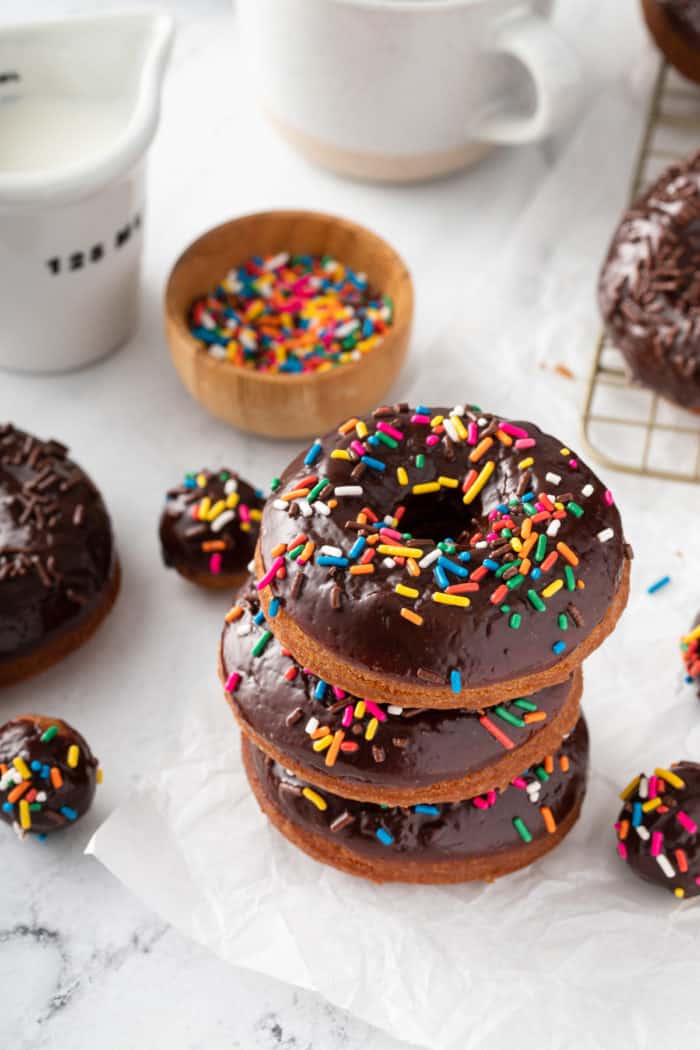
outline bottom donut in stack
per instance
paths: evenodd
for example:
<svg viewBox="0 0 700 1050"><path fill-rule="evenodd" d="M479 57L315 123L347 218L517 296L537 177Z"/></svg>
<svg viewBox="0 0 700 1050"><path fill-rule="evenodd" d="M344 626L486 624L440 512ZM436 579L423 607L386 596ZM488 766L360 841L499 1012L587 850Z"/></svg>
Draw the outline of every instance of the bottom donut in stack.
<svg viewBox="0 0 700 1050"><path fill-rule="evenodd" d="M254 587L242 588L227 616L220 645L219 670L229 703L243 734L243 761L251 787L263 811L284 836L319 861L376 881L439 883L494 879L533 862L558 844L576 822L585 792L588 761L588 732L579 709L582 686L580 669L567 681L528 697L511 700L483 711L414 709L374 703L350 695L303 669L275 637L261 610Z"/></svg>

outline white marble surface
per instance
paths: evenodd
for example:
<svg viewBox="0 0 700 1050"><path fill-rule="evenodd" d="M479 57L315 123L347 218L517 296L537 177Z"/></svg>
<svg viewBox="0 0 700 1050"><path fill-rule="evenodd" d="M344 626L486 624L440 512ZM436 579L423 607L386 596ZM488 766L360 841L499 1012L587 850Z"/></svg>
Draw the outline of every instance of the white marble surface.
<svg viewBox="0 0 700 1050"><path fill-rule="evenodd" d="M437 184L402 189L353 185L308 168L261 123L255 111L255 84L243 78L236 50L236 23L224 3L174 3L181 24L164 100L162 124L151 158L141 327L129 347L102 365L72 376L39 379L14 376L0 378L0 416L66 441L102 486L113 513L125 569L124 591L110 620L90 646L47 675L1 694L0 720L32 708L62 715L84 729L108 774L91 816L56 842L20 846L8 835L2 835L3 870L0 894L0 1044L19 1050L147 1047L330 1050L361 1045L369 1050L395 1050L400 1045L317 999L256 975L229 969L162 924L81 849L102 818L157 762L191 702L219 702L209 654L220 623L221 602L188 590L159 566L155 528L162 492L183 470L202 463L229 462L261 485L287 460L290 447L246 438L207 418L181 389L171 369L161 330L160 305L164 279L175 256L202 229L233 214L262 207L300 205L345 213L376 227L404 253L416 279L418 305L410 375L429 371L428 344L439 323L458 310L468 310L474 276L493 263L507 234L565 143L500 152L475 171ZM561 0L558 19L585 57L587 106L612 86L623 91L651 61L633 0L600 5L591 0ZM85 4L40 0L0 0L0 16L16 18L105 7L100 0ZM466 384L470 368L488 365L488 348L481 361L466 363L454 356L455 374ZM629 168L629 158L620 156L621 171Z"/></svg>

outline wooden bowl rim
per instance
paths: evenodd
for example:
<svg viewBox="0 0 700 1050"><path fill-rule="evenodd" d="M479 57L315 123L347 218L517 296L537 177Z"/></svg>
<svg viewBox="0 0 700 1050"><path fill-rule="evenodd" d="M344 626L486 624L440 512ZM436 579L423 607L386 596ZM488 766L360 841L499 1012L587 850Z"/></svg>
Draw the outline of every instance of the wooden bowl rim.
<svg viewBox="0 0 700 1050"><path fill-rule="evenodd" d="M414 307L414 287L410 271L402 257L390 243L373 230L345 217L307 209L271 209L241 215L209 228L186 247L172 266L166 284L164 300L166 320L175 326L193 353L200 353L206 367L238 373L249 380L270 383L300 383L314 380L327 382L339 375L346 377L377 358L388 344L402 336L408 337L412 323ZM303 219L320 219L328 224L338 222L357 231L366 240L371 240L386 248L396 264L399 280L405 283L406 305L400 318L395 318L390 329L378 345L359 359L322 371L296 373L262 372L214 357L202 349L200 342L193 337L182 312L174 309L172 302L172 286L177 274L187 263L187 257L213 235L227 229L231 230L243 222L252 220Z"/></svg>

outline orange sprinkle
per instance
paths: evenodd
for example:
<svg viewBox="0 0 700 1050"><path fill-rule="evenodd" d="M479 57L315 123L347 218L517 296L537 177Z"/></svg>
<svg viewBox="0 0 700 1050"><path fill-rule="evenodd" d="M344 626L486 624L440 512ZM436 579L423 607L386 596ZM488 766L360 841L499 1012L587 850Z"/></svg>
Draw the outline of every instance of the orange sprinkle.
<svg viewBox="0 0 700 1050"><path fill-rule="evenodd" d="M326 726L320 726L310 734L311 739L316 740L324 737L331 734L330 728Z"/></svg>
<svg viewBox="0 0 700 1050"><path fill-rule="evenodd" d="M220 551L226 549L226 543L222 540L211 540L209 541L204 541L201 546L203 552L207 552Z"/></svg>
<svg viewBox="0 0 700 1050"><path fill-rule="evenodd" d="M576 567L579 563L579 558L565 542L558 542L556 549L569 564Z"/></svg>
<svg viewBox="0 0 700 1050"><path fill-rule="evenodd" d="M508 587L504 584L500 584L492 594L490 598L490 602L495 605L497 605L508 595Z"/></svg>
<svg viewBox="0 0 700 1050"><path fill-rule="evenodd" d="M629 832L630 824L629 820L625 819L620 822L618 830L618 836L619 840L623 841L626 839Z"/></svg>
<svg viewBox="0 0 700 1050"><path fill-rule="evenodd" d="M59 789L63 784L63 780L61 772L58 767L52 767L50 773L50 777L52 785L55 789Z"/></svg>
<svg viewBox="0 0 700 1050"><path fill-rule="evenodd" d="M25 780L21 782L11 791L8 794L7 798L9 803L14 803L22 796L29 786L30 782Z"/></svg>
<svg viewBox="0 0 700 1050"><path fill-rule="evenodd" d="M523 522L521 526L520 533L522 539L527 539L530 535L532 531L532 521L528 516Z"/></svg>
<svg viewBox="0 0 700 1050"><path fill-rule="evenodd" d="M371 546L375 546L381 541L382 537L377 533L375 533L367 537L367 544Z"/></svg>
<svg viewBox="0 0 700 1050"><path fill-rule="evenodd" d="M467 474L462 485L462 491L466 493L471 487L474 482L478 476L477 471L472 469Z"/></svg>
<svg viewBox="0 0 700 1050"><path fill-rule="evenodd" d="M351 418L341 425L338 429L338 433L344 435L348 433L356 427L358 421L357 418Z"/></svg>
<svg viewBox="0 0 700 1050"><path fill-rule="evenodd" d="M325 764L327 767L331 767L335 764L340 748L345 736L344 730L337 730L334 735L332 743L326 753Z"/></svg>
<svg viewBox="0 0 700 1050"><path fill-rule="evenodd" d="M282 495L279 498L284 501L288 502L298 498L306 497L310 493L310 488L299 488Z"/></svg>
<svg viewBox="0 0 700 1050"><path fill-rule="evenodd" d="M283 543L279 543L272 549L271 554L272 557L276 557L286 553L287 549L287 544Z"/></svg>
<svg viewBox="0 0 700 1050"><path fill-rule="evenodd" d="M527 558L524 558L519 567L520 574L524 576L528 575L532 567L531 559Z"/></svg>
<svg viewBox="0 0 700 1050"><path fill-rule="evenodd" d="M503 445L507 446L511 446L513 443L513 438L509 435L500 429L495 432L495 436Z"/></svg>
<svg viewBox="0 0 700 1050"><path fill-rule="evenodd" d="M242 616L243 612L243 608L237 605L232 607L226 615L225 620L226 623L231 623L236 621Z"/></svg>
<svg viewBox="0 0 700 1050"><path fill-rule="evenodd" d="M687 857L684 850L679 848L674 851L674 853L680 872L685 874L688 870L688 864Z"/></svg>
<svg viewBox="0 0 700 1050"><path fill-rule="evenodd" d="M560 767L563 772L568 772L570 766L569 759L567 755L560 755L559 760Z"/></svg>
<svg viewBox="0 0 700 1050"><path fill-rule="evenodd" d="M470 462L475 463L479 461L494 444L492 437L486 437L474 448L469 457Z"/></svg>
<svg viewBox="0 0 700 1050"><path fill-rule="evenodd" d="M543 762L544 771L551 775L554 771L554 763L552 755L547 755Z"/></svg>
<svg viewBox="0 0 700 1050"><path fill-rule="evenodd" d="M581 579L577 579L576 583L577 589L581 590L585 589L585 584L583 580Z"/></svg>
<svg viewBox="0 0 700 1050"><path fill-rule="evenodd" d="M406 607L402 607L399 614L405 619L414 624L420 627L423 623L423 617L416 613Z"/></svg>
<svg viewBox="0 0 700 1050"><path fill-rule="evenodd" d="M406 567L409 574L414 577L419 576L421 571L419 566L415 559L411 557L406 559Z"/></svg>
<svg viewBox="0 0 700 1050"><path fill-rule="evenodd" d="M363 553L359 560L360 564L366 564L374 560L376 556L376 550L368 548Z"/></svg>
<svg viewBox="0 0 700 1050"><path fill-rule="evenodd" d="M351 575L364 575L374 573L374 565L369 562L358 564L350 566L349 571Z"/></svg>
<svg viewBox="0 0 700 1050"><path fill-rule="evenodd" d="M542 806L540 809L546 828L549 833L555 833L557 826L554 817L550 808L546 806Z"/></svg>
<svg viewBox="0 0 700 1050"><path fill-rule="evenodd" d="M545 712L541 711L532 712L526 713L523 717L524 723L529 724L539 722L546 720L547 716Z"/></svg>
<svg viewBox="0 0 700 1050"><path fill-rule="evenodd" d="M297 561L302 563L306 563L311 557L315 549L315 545L313 541L307 541L303 550L298 557Z"/></svg>
<svg viewBox="0 0 700 1050"><path fill-rule="evenodd" d="M541 567L542 571L546 572L550 570L554 565L558 559L558 553L555 551L551 551L547 556L542 563Z"/></svg>
<svg viewBox="0 0 700 1050"><path fill-rule="evenodd" d="M519 553L522 558L526 558L537 542L539 537L538 533L532 533L523 544Z"/></svg>
<svg viewBox="0 0 700 1050"><path fill-rule="evenodd" d="M513 741L497 726L485 715L479 719L481 726L488 731L495 739L499 741L506 750L511 750L514 746Z"/></svg>
<svg viewBox="0 0 700 1050"><path fill-rule="evenodd" d="M287 545L288 550L293 550L302 545L306 544L308 540L307 534L301 534L298 536Z"/></svg>

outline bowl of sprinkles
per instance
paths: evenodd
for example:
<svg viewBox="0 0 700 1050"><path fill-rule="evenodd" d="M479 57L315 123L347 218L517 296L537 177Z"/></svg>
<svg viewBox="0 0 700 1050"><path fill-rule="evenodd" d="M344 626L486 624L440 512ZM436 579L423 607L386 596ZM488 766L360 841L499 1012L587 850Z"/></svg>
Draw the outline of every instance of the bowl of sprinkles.
<svg viewBox="0 0 700 1050"><path fill-rule="evenodd" d="M408 349L413 313L413 285L404 261L388 243L371 231L346 219L307 211L273 211L245 216L211 229L190 245L172 268L165 294L166 333L175 367L186 389L213 415L241 429L266 436L284 438L306 437L331 427L337 419L351 412L363 412L383 397L398 374Z"/></svg>

